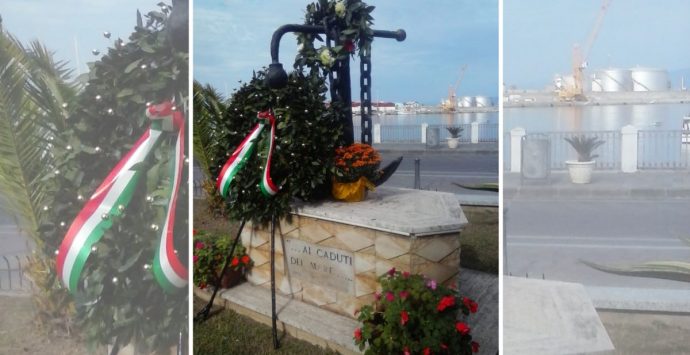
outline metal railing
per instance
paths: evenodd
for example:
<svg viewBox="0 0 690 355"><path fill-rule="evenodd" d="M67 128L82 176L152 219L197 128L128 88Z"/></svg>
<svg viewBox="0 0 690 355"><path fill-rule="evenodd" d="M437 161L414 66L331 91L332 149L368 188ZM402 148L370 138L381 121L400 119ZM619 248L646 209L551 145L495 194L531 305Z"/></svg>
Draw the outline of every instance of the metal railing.
<svg viewBox="0 0 690 355"><path fill-rule="evenodd" d="M638 131L638 159L637 161L639 169L684 169L688 168L688 159L687 155L688 149L686 148L687 144L683 144L684 138L684 131L657 130L652 131Z"/></svg>
<svg viewBox="0 0 690 355"><path fill-rule="evenodd" d="M573 160L577 159L577 155L575 151L569 143L564 139L582 135L589 137L594 136L606 142L595 150L593 154L599 155L595 158L596 164L596 168L604 170L609 169L619 169L621 166L621 135L619 131L591 131L589 132L541 132L549 137L551 142L551 169L566 169L566 160Z"/></svg>
<svg viewBox="0 0 690 355"><path fill-rule="evenodd" d="M423 143L422 138L422 125L379 125L381 143ZM471 124L459 124L457 125L428 125L427 130L438 129L440 141L445 141L451 136L446 127L454 126L462 128L459 143L471 143L472 139L471 134ZM498 142L498 124L478 124L478 142L483 143L489 143ZM359 138L361 129L358 125L354 125L354 131L355 141L359 142Z"/></svg>
<svg viewBox="0 0 690 355"><path fill-rule="evenodd" d="M499 133L498 130L498 124L478 124L478 134L479 142L498 142Z"/></svg>
<svg viewBox="0 0 690 355"><path fill-rule="evenodd" d="M442 142L446 140L451 137L450 132L446 129L449 127L459 127L463 130L460 132L460 136L459 143L471 143L471 124L460 124L458 125L429 125L429 128L435 127L439 127L440 135L440 139Z"/></svg>
<svg viewBox="0 0 690 355"><path fill-rule="evenodd" d="M510 172L511 166L511 135L508 131L508 133L504 133L503 138L503 164L504 172Z"/></svg>
<svg viewBox="0 0 690 355"><path fill-rule="evenodd" d="M381 133L381 142L384 143L394 142L397 143L420 143L421 141L422 128L421 125L380 125Z"/></svg>
<svg viewBox="0 0 690 355"><path fill-rule="evenodd" d="M27 277L25 270L26 267L29 263L29 257L25 255L4 255L0 257L0 291L20 291L32 289L33 285Z"/></svg>

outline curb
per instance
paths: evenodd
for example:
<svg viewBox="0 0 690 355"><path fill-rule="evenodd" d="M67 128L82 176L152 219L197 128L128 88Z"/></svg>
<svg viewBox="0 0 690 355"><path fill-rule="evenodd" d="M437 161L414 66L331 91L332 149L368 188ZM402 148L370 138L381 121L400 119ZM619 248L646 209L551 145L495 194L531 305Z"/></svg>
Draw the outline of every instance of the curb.
<svg viewBox="0 0 690 355"><path fill-rule="evenodd" d="M657 289L635 288L614 287L584 286L591 299L596 309L607 310L642 312L658 312L680 314L690 314L690 291L678 289Z"/></svg>

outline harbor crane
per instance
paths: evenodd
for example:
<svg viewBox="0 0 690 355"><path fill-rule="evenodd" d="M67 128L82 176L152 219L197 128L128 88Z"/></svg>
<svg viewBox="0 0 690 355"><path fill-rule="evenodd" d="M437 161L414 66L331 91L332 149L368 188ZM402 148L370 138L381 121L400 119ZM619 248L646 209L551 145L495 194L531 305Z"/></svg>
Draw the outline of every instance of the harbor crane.
<svg viewBox="0 0 690 355"><path fill-rule="evenodd" d="M467 67L466 63L460 68L459 76L454 85L449 85L447 102L443 106L443 110L452 112L456 110L457 103L456 96L456 91L460 84L464 76L465 71Z"/></svg>
<svg viewBox="0 0 690 355"><path fill-rule="evenodd" d="M558 91L560 99L564 101L585 101L584 88L584 71L587 67L587 60L591 49L600 31L605 16L613 0L602 0L599 12L593 26L590 31L583 45L574 44L572 55L572 74L573 78L572 82L564 80L561 87Z"/></svg>

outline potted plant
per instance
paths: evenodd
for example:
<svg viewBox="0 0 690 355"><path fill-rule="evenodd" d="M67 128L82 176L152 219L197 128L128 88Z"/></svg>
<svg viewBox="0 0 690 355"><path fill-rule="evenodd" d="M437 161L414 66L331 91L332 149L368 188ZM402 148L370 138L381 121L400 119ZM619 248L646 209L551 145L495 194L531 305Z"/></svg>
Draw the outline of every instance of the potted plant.
<svg viewBox="0 0 690 355"><path fill-rule="evenodd" d="M590 182L595 163L595 158L599 156L592 154L595 149L606 142L595 136L588 137L584 135L577 135L579 136L567 137L565 139L575 150L578 156L578 160L570 160L566 161L570 176L572 182L578 184L585 184Z"/></svg>
<svg viewBox="0 0 690 355"><path fill-rule="evenodd" d="M332 194L336 199L348 202L356 202L364 200L368 190L374 190L376 185L371 181L377 181L381 174L379 168L381 160L379 153L372 147L366 144L356 143L349 146L343 147L336 149L335 167L332 190Z"/></svg>
<svg viewBox="0 0 690 355"><path fill-rule="evenodd" d="M467 354L479 352L479 344L472 340L470 327L458 318L458 312L462 312L464 317L477 312L478 304L469 298L459 296L457 292L421 275L411 275L410 273L397 271L393 268L378 279L383 292L375 294L375 302L371 305L366 305L357 312L361 327L355 329L354 336L355 343L367 354Z"/></svg>
<svg viewBox="0 0 690 355"><path fill-rule="evenodd" d="M230 245L233 241L231 237L227 235L214 235L194 230L194 252L193 256L194 270L194 281L195 285L202 289L206 288L209 284L215 284L216 278L221 271L226 257L231 257L230 262L225 272L221 277L220 288L229 288L238 284L243 281L248 268L252 266L252 259L247 255L245 247L238 243L232 256L227 255Z"/></svg>
<svg viewBox="0 0 690 355"><path fill-rule="evenodd" d="M447 139L448 146L450 149L454 149L458 147L460 137L463 130L463 128L456 126L449 126L445 129L450 133L451 137Z"/></svg>

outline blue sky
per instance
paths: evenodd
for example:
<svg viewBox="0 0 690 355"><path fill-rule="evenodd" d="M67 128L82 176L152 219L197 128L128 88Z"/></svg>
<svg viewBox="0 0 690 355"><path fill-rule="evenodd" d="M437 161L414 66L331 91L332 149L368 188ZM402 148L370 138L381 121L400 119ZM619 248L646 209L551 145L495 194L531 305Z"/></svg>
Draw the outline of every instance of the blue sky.
<svg viewBox="0 0 690 355"><path fill-rule="evenodd" d="M594 23L602 0L504 0L504 81L506 85L516 85L522 88L542 88L552 81L554 73L570 73L572 44L584 42ZM688 40L690 33L690 0L614 0L609 8L596 41L593 46L588 60L590 69L609 67L630 67L637 66L666 68L671 71L690 68L690 47ZM680 79L672 75L673 86L677 87Z"/></svg>
<svg viewBox="0 0 690 355"><path fill-rule="evenodd" d="M498 96L498 0L443 0L428 2L405 0L369 0L368 4L377 6L373 13L375 29L392 30L402 28L408 33L405 42L386 39L375 39L372 48L372 99L398 102L413 100L436 105L447 94L449 85L456 82L462 64L469 65L457 95L479 95ZM194 4L194 78L203 83L209 83L222 92L230 92L239 85L238 80L246 81L251 77L252 71L270 63L269 47L271 35L280 25L291 23L303 23L304 12L309 0L254 1L240 0L196 0ZM296 51L295 36L285 35L281 42L280 60L287 68L291 68ZM359 98L359 67L355 65L352 72L353 97Z"/></svg>
<svg viewBox="0 0 690 355"><path fill-rule="evenodd" d="M112 45L114 40L119 37L126 41L136 25L136 10L139 9L144 14L152 10L158 10L157 4L161 0L62 0L58 1L48 0L2 0L0 11L3 21L4 29L16 36L25 43L31 40L38 39L48 48L53 51L58 59L69 61L70 67L76 69L77 58L79 58L81 72L85 72L87 68L86 63L98 59L90 52L97 48L102 54ZM111 40L105 39L102 34L105 30L112 33ZM78 51L75 50L75 38L78 45Z"/></svg>

